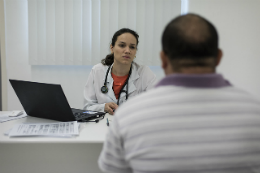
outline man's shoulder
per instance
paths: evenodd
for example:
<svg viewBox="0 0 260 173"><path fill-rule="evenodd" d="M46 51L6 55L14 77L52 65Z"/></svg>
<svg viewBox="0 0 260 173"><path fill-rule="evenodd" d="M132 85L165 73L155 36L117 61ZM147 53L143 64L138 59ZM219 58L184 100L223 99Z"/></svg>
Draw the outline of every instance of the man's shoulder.
<svg viewBox="0 0 260 173"><path fill-rule="evenodd" d="M175 103L179 105L184 105L192 103L203 102L207 101L207 100L219 102L219 101L224 102L224 101L235 102L243 101L249 103L260 104L259 100L258 100L250 94L245 91L235 87L231 86L228 87L204 89L198 88L190 88L171 85L162 86L153 88L132 98L131 98L118 109L118 116L124 117L124 115L142 111L146 112L147 109L151 109L163 107L173 107L174 105L168 103Z"/></svg>
<svg viewBox="0 0 260 173"><path fill-rule="evenodd" d="M162 98L167 95L169 95L169 92L175 91L178 87L177 88L173 86L162 86L164 87L153 88L134 97L130 98L129 99L129 100L119 107L118 111L117 111L120 117L120 114L130 113L134 113L135 111L139 111L147 109L147 107L155 105L158 103L158 99Z"/></svg>
<svg viewBox="0 0 260 173"><path fill-rule="evenodd" d="M223 87L222 90L225 90L227 94L233 94L238 96L239 98L240 96L240 99L246 98L259 103L260 104L259 98L258 100L254 95L253 95L245 90L242 89L234 86L229 86L231 87Z"/></svg>

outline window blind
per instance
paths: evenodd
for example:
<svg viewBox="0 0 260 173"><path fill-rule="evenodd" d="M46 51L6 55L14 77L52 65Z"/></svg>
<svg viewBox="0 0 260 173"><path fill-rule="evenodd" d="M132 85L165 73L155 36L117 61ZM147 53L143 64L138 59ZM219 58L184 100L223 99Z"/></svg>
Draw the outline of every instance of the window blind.
<svg viewBox="0 0 260 173"><path fill-rule="evenodd" d="M125 28L129 28L135 30L139 35L139 42L137 54L135 61L140 64L151 65L160 65L159 53L161 49L161 34L166 24L172 19L181 13L181 0L28 0L28 20L29 50L29 65L94 65L100 62L106 55L110 53L109 46L113 35L118 29Z"/></svg>

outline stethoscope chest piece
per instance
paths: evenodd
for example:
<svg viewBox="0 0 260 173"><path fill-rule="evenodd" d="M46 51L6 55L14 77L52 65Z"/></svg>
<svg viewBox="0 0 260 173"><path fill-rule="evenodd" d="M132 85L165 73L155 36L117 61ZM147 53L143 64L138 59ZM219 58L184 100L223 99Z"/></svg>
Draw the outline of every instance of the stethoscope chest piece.
<svg viewBox="0 0 260 173"><path fill-rule="evenodd" d="M105 85L101 87L101 92L105 94L106 93L108 92L108 89L106 85Z"/></svg>
<svg viewBox="0 0 260 173"><path fill-rule="evenodd" d="M119 103L121 92L126 92L126 101L128 98L128 81L130 77L132 70L132 65L131 65L128 77L122 88L119 93L118 102L117 100L117 105L119 105ZM105 94L106 93L108 92L108 89L106 85L107 83L107 78L109 71L111 67L111 64L107 70L105 79L104 84L101 88L101 92ZM127 85L127 87L126 91L122 89L126 86L124 85Z"/></svg>

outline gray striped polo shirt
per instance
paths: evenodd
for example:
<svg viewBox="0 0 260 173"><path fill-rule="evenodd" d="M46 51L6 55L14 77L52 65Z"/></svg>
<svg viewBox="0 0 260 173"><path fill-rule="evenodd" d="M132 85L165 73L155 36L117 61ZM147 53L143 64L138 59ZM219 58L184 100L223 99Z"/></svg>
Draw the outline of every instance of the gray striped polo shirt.
<svg viewBox="0 0 260 173"><path fill-rule="evenodd" d="M209 74L205 75L171 75L166 77L157 84L156 88L131 99L121 106L116 112L98 161L100 169L106 172L124 172L147 173L163 172L194 173L233 173L260 172L260 106L259 102L247 93L234 87L219 74Z"/></svg>

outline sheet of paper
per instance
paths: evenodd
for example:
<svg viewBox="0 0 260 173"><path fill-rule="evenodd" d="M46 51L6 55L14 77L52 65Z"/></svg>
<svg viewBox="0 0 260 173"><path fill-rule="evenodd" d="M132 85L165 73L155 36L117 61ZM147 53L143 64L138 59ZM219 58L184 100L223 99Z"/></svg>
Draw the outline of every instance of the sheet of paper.
<svg viewBox="0 0 260 173"><path fill-rule="evenodd" d="M72 121L74 122L67 122L51 123L47 123L27 124L19 124L14 126L9 133L10 138L11 137L26 136L48 136L65 137L77 135L79 134L78 125L77 121Z"/></svg>
<svg viewBox="0 0 260 173"><path fill-rule="evenodd" d="M0 121L1 123L4 122L17 119L26 117L27 115L24 111L22 112L24 113L18 116L10 116L13 111L0 111Z"/></svg>

